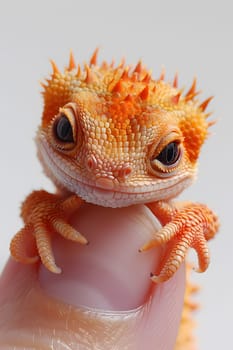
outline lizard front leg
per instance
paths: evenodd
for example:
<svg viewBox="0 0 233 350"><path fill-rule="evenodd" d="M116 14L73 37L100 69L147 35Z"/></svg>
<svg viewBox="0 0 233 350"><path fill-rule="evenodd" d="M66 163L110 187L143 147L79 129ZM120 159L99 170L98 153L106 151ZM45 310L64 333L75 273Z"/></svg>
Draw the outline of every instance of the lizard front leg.
<svg viewBox="0 0 233 350"><path fill-rule="evenodd" d="M145 251L153 247L170 242L171 242L166 253L166 258L163 266L158 276L152 274L152 280L155 282L162 282L168 280L178 269L185 258L189 247L194 248L198 255L199 265L198 272L202 272L206 270L209 264L209 252L207 242L210 239L216 234L219 225L217 216L206 206L202 204L186 203L183 206L179 204L180 209L172 206L166 202L149 203L148 206L161 222L165 226L155 233L150 241L143 245L140 251Z"/></svg>
<svg viewBox="0 0 233 350"><path fill-rule="evenodd" d="M27 197L22 206L21 215L24 221L25 225L12 239L10 247L11 255L18 261L25 263L35 263L40 257L42 262L46 267L49 270L54 273L60 273L61 269L56 265L51 242L51 236L55 232L70 240L84 244L88 243L87 239L77 231L68 223L71 215L73 213L80 208L82 201L78 196L74 195L67 196L65 197L59 194L51 194L43 190L39 191L34 191ZM32 256L29 256L28 251L29 251Z"/></svg>

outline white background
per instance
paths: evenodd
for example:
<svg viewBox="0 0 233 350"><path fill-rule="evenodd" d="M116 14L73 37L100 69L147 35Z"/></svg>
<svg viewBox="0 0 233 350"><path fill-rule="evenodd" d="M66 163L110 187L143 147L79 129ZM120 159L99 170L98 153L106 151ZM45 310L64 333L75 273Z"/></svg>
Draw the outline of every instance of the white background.
<svg viewBox="0 0 233 350"><path fill-rule="evenodd" d="M212 129L212 135L204 147L200 160L199 177L197 183L190 189L184 193L183 198L205 202L219 213L221 220L221 229L219 234L210 245L213 260L209 269L204 275L192 276L203 288L199 296L203 309L197 315L200 349L232 349L232 343L233 247L232 212L233 114L232 110L233 94L233 26L231 2L226 0L218 1L121 1L25 1L0 1L0 189L1 208L0 215L0 270L8 256L8 247L11 236L22 226L19 217L19 206L24 197L33 189L45 188L51 190L50 182L42 173L36 154L33 138L40 119L42 108L39 81L50 73L49 59L54 58L61 69L67 64L69 51L72 48L77 59L82 62L89 58L96 46L101 46L100 59L110 60L114 57L118 63L123 55L129 63L136 63L139 58L154 72L154 76L158 77L162 64L166 66L167 78L171 80L174 74L178 69L180 85L189 87L195 74L198 78L198 86L203 92L202 98L216 95L210 107L218 123Z"/></svg>

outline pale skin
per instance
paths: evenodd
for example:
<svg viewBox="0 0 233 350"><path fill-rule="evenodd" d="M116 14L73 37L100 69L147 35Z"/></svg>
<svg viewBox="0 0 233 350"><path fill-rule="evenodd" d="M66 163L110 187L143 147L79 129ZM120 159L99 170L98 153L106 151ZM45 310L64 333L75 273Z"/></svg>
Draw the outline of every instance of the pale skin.
<svg viewBox="0 0 233 350"><path fill-rule="evenodd" d="M153 252L138 253L136 248L144 241L145 237L150 237L155 229L159 225L147 208L140 206L118 209L103 208L90 205L86 205L78 216L73 219L74 227L83 230L92 243L87 248L60 238L56 238L54 244L55 255L63 271L62 275L56 275L49 272L40 264L35 264L26 266L9 259L0 281L0 349L22 349L23 347L33 349L66 349L75 350L79 344L81 350L90 350L99 345L102 350L118 349L139 350L143 348L148 349L163 349L170 350L174 349L182 309L185 280L185 274L183 265L169 281L158 285L152 284L150 280L150 272L158 269L162 252L160 248L155 248ZM80 308L81 304L89 305L90 309ZM104 312L94 311L94 307L104 310ZM105 285L105 276L108 281Z"/></svg>

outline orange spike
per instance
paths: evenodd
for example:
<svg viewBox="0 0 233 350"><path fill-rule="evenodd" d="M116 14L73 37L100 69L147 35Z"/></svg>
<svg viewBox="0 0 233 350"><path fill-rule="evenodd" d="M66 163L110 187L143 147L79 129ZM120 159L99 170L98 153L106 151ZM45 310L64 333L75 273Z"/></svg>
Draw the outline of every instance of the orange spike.
<svg viewBox="0 0 233 350"><path fill-rule="evenodd" d="M133 100L133 98L131 94L128 94L124 99L124 101L132 102Z"/></svg>
<svg viewBox="0 0 233 350"><path fill-rule="evenodd" d="M142 72L142 64L141 59L137 64L133 72L134 73L136 73L141 74Z"/></svg>
<svg viewBox="0 0 233 350"><path fill-rule="evenodd" d="M70 50L70 54L69 61L68 71L69 71L73 70L76 66L75 60L74 57L72 50Z"/></svg>
<svg viewBox="0 0 233 350"><path fill-rule="evenodd" d="M45 82L40 81L39 83L41 87L45 90L48 86Z"/></svg>
<svg viewBox="0 0 233 350"><path fill-rule="evenodd" d="M76 76L78 78L80 78L81 74L81 68L80 64L78 64Z"/></svg>
<svg viewBox="0 0 233 350"><path fill-rule="evenodd" d="M206 119L213 114L211 113L213 112L208 112L210 113L205 113L205 117Z"/></svg>
<svg viewBox="0 0 233 350"><path fill-rule="evenodd" d="M114 68L115 60L113 59L110 65L111 68Z"/></svg>
<svg viewBox="0 0 233 350"><path fill-rule="evenodd" d="M194 97L198 95L199 93L200 95L200 91L197 91L192 95L185 96L185 100L186 102L190 100L194 99Z"/></svg>
<svg viewBox="0 0 233 350"><path fill-rule="evenodd" d="M133 83L138 81L138 74L133 72L132 76L131 77L131 82L133 82Z"/></svg>
<svg viewBox="0 0 233 350"><path fill-rule="evenodd" d="M119 64L118 68L124 68L125 64L125 59L123 56Z"/></svg>
<svg viewBox="0 0 233 350"><path fill-rule="evenodd" d="M159 79L161 81L165 79L165 72L166 74L165 69L163 66L162 69Z"/></svg>
<svg viewBox="0 0 233 350"><path fill-rule="evenodd" d="M148 73L147 73L142 80L142 82L146 83L147 85L149 83L151 79L151 75Z"/></svg>
<svg viewBox="0 0 233 350"><path fill-rule="evenodd" d="M98 46L94 51L91 57L90 62L90 67L92 65L96 65L97 63L97 59L99 50Z"/></svg>
<svg viewBox="0 0 233 350"><path fill-rule="evenodd" d="M129 71L128 67L126 67L123 72L123 73L121 77L122 80L128 79L128 69Z"/></svg>
<svg viewBox="0 0 233 350"><path fill-rule="evenodd" d="M56 64L53 60L50 60L51 65L53 70L53 75L57 74L61 74Z"/></svg>
<svg viewBox="0 0 233 350"><path fill-rule="evenodd" d="M199 286L195 284L191 284L193 285L189 285L190 293L194 293L192 294L199 292L200 290L200 286Z"/></svg>
<svg viewBox="0 0 233 350"><path fill-rule="evenodd" d="M154 93L156 93L156 85L154 85L152 91Z"/></svg>
<svg viewBox="0 0 233 350"><path fill-rule="evenodd" d="M123 90L123 86L121 80L119 80L112 89L112 92L117 93L121 93Z"/></svg>
<svg viewBox="0 0 233 350"><path fill-rule="evenodd" d="M108 68L108 63L105 61L103 61L101 65L101 68L105 70L109 69Z"/></svg>
<svg viewBox="0 0 233 350"><path fill-rule="evenodd" d="M119 80L122 80L123 79L124 81L125 77L125 70L122 70L122 72L119 67L115 69L115 76L119 75L118 81ZM121 74L120 76L119 73L121 71Z"/></svg>
<svg viewBox="0 0 233 350"><path fill-rule="evenodd" d="M171 99L172 103L177 104L178 104L178 103L180 99L181 94L179 91L179 93L172 97Z"/></svg>
<svg viewBox="0 0 233 350"><path fill-rule="evenodd" d="M173 83L173 87L176 88L178 87L178 74L177 71L174 77Z"/></svg>
<svg viewBox="0 0 233 350"><path fill-rule="evenodd" d="M216 120L212 120L214 121L210 121L206 124L208 124L208 127L210 127L216 124Z"/></svg>
<svg viewBox="0 0 233 350"><path fill-rule="evenodd" d="M149 94L149 87L147 84L146 87L140 92L138 96L141 96L139 97L143 100L146 100L148 98Z"/></svg>
<svg viewBox="0 0 233 350"><path fill-rule="evenodd" d="M197 83L196 77L194 77L193 82L190 88L186 94L186 100L190 99L195 95L196 91L196 81Z"/></svg>
<svg viewBox="0 0 233 350"><path fill-rule="evenodd" d="M86 78L85 78L84 82L88 84L93 82L95 78L93 73L91 71L89 66L87 65L85 65L86 74Z"/></svg>
<svg viewBox="0 0 233 350"><path fill-rule="evenodd" d="M205 111L205 110L210 102L213 98L213 96L212 96L208 98L200 105L199 104L199 108L203 111Z"/></svg>

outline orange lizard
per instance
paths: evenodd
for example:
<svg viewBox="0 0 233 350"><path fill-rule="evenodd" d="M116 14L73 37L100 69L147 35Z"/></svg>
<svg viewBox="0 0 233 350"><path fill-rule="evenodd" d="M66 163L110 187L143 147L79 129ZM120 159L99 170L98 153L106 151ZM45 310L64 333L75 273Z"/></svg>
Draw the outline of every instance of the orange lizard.
<svg viewBox="0 0 233 350"><path fill-rule="evenodd" d="M178 79L176 75L172 84L165 82L163 72L158 80L152 79L150 72L144 67L141 61L134 67L126 66L123 61L117 66L105 62L97 65L97 49L83 69L76 64L71 53L68 67L61 73L52 60L53 73L43 86L44 108L42 119L36 138L39 158L46 173L57 187L58 191L55 195L42 190L32 192L23 203L21 214L26 225L12 238L10 249L13 257L23 263L35 263L39 258L49 271L60 274L61 268L56 265L51 243L51 232L55 232L70 240L84 244L89 243L84 235L73 228L69 223L70 215L78 210L84 201L107 207L122 207L142 203L148 206L163 226L158 232L154 232L152 239L141 247L139 251L143 251L170 242L160 273L151 275L152 281L158 283L168 280L177 270L184 260L189 248L194 248L198 255L199 266L197 270L201 272L207 269L209 262L209 255L207 241L213 237L218 229L218 218L205 204L188 202L176 204L172 201L195 180L198 158L201 147L208 134L208 128L214 123L207 121L208 114L205 110L211 98L201 103L197 100L196 79L186 94L178 87ZM188 295L193 291L190 285L187 290ZM192 306L188 303L186 309Z"/></svg>

